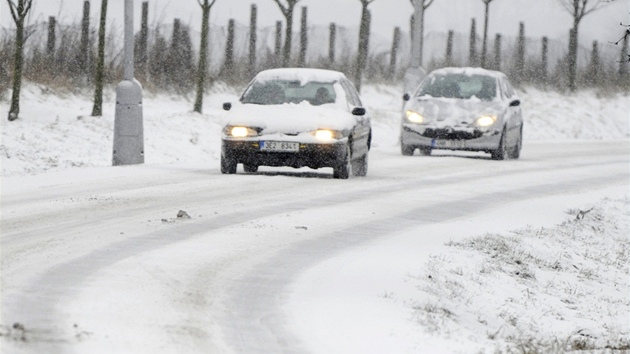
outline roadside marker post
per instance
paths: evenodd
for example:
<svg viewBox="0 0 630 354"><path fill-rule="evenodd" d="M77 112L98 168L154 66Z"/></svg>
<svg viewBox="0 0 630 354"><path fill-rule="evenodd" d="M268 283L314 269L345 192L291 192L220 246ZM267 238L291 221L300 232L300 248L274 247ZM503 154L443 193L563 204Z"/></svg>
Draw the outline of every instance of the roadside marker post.
<svg viewBox="0 0 630 354"><path fill-rule="evenodd" d="M133 0L125 0L124 16L125 20L124 45L124 75L123 80L116 86L116 104L114 128L113 149L113 166L122 165L143 164L144 160L143 119L143 106L142 102L143 98L142 85L134 77L134 46L133 23Z"/></svg>

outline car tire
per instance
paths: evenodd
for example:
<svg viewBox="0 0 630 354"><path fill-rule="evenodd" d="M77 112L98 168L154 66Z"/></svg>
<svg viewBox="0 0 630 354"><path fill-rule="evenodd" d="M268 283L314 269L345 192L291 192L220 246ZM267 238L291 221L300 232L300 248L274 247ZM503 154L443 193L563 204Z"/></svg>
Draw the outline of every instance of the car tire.
<svg viewBox="0 0 630 354"><path fill-rule="evenodd" d="M221 158L221 173L224 174L235 174L237 169L237 162L233 159L226 157L222 155Z"/></svg>
<svg viewBox="0 0 630 354"><path fill-rule="evenodd" d="M353 161L352 162L352 172L354 176L363 177L367 176L368 166L368 155L366 154L360 158Z"/></svg>
<svg viewBox="0 0 630 354"><path fill-rule="evenodd" d="M422 156L429 156L431 153L432 149L430 148L419 148L419 154Z"/></svg>
<svg viewBox="0 0 630 354"><path fill-rule="evenodd" d="M245 172L248 173L255 173L258 171L258 167L257 165L249 164L244 164L243 167Z"/></svg>
<svg viewBox="0 0 630 354"><path fill-rule="evenodd" d="M520 154L522 147L522 140L523 136L522 131L522 126L519 132L519 135L514 145L514 147L512 151L511 152L509 157L513 159L518 159L520 158Z"/></svg>
<svg viewBox="0 0 630 354"><path fill-rule="evenodd" d="M401 140L401 154L404 156L411 156L414 154L415 148L414 146L404 144Z"/></svg>
<svg viewBox="0 0 630 354"><path fill-rule="evenodd" d="M494 160L506 160L508 157L507 136L505 128L501 135L499 145L497 149L491 152L491 158Z"/></svg>
<svg viewBox="0 0 630 354"><path fill-rule="evenodd" d="M351 162L351 154L349 145L347 145L345 151L346 149L344 156L338 160L337 165L333 167L333 178L338 179L348 179L350 175L352 169Z"/></svg>

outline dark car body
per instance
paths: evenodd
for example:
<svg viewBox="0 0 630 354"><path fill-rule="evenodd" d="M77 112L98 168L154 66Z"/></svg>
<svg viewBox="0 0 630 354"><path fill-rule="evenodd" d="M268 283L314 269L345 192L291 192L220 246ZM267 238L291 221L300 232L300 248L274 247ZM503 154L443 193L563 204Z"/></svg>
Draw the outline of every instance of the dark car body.
<svg viewBox="0 0 630 354"><path fill-rule="evenodd" d="M222 135L221 172L227 174L236 173L238 163L242 164L245 172L256 172L259 166L279 166L319 168L333 167L333 177L344 179L351 175L365 176L367 172L367 162L371 141L371 125L369 117L354 86L342 73L328 70L293 68L267 70L259 73L245 90L237 104L224 103L224 109L229 111Z"/></svg>

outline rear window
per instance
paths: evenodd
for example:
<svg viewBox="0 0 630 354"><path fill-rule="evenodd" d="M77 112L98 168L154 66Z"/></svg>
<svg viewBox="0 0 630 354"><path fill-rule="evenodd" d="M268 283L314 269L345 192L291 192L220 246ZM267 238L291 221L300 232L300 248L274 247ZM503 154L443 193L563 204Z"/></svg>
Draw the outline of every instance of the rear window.
<svg viewBox="0 0 630 354"><path fill-rule="evenodd" d="M305 101L313 105L319 105L331 103L335 103L336 99L336 94L332 83L328 82L308 82L302 85L299 81L277 80L256 82L249 86L241 98L241 102L245 103L267 105L278 105L288 103L300 103Z"/></svg>
<svg viewBox="0 0 630 354"><path fill-rule="evenodd" d="M486 101L491 101L496 98L497 94L496 79L490 76L478 75L454 74L449 74L445 75L433 75L426 78L423 82L415 96L424 96L426 95L434 97L465 99L470 99L474 97Z"/></svg>

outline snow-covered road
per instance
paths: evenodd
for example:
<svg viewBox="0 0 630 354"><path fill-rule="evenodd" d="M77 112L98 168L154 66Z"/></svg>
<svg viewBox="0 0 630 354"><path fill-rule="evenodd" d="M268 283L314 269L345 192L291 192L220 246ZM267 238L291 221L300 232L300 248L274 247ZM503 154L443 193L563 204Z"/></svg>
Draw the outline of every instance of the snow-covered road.
<svg viewBox="0 0 630 354"><path fill-rule="evenodd" d="M584 200L626 193L630 176L629 144L625 141L538 143L525 144L521 160L493 161L484 154L435 153L429 157L402 157L396 147L376 147L371 154L369 177L335 181L328 170L263 169L257 174L220 175L217 166L146 165L121 167L98 167L2 178L2 326L6 335L0 336L3 353L69 353L330 352L329 344L344 348L342 336L350 342L364 336L366 344L380 341L362 326L345 327L347 318L369 318L370 307L352 315L338 309L339 302L302 304L294 295L304 289L304 274L334 257L359 252L370 245L412 231L423 235L428 246L417 253L424 258L445 241L422 233L444 223L464 218L472 220L470 230L491 230L503 221L487 216L511 208L510 228L539 224L543 218L531 212L513 213L522 204L545 199L545 214L561 215L567 206L553 201L576 195ZM328 285L321 274L319 292L350 294L347 309L361 298L361 284ZM326 332L337 333L335 341L317 344L318 335ZM345 273L357 264L343 264ZM464 230L453 238L469 236ZM180 209L191 217L178 217ZM332 278L340 269L329 269ZM381 333L383 342L391 334Z"/></svg>

